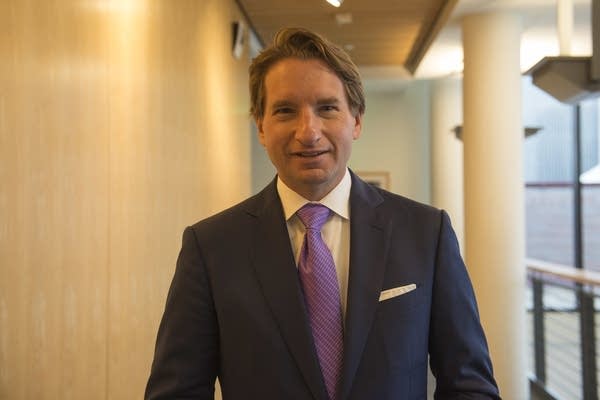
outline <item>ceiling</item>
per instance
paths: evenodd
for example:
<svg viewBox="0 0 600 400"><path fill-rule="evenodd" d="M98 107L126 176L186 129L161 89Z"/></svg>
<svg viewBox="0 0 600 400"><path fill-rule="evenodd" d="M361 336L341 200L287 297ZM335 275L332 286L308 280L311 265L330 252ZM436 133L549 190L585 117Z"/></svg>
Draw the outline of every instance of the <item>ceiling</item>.
<svg viewBox="0 0 600 400"><path fill-rule="evenodd" d="M262 44L269 43L277 29L286 26L300 26L315 30L346 49L360 68L366 83L379 81L386 85L392 80L435 77L462 72L462 52L460 22L465 15L482 12L512 12L521 15L523 22L523 30L521 46L522 70L526 70L544 55L558 55L558 43L556 29L556 14L557 0L345 0L338 9L323 0L237 0ZM590 0L567 0L573 3L573 26L572 55L591 55Z"/></svg>
<svg viewBox="0 0 600 400"><path fill-rule="evenodd" d="M338 9L323 0L238 0L238 4L245 12L261 42L269 43L274 35L281 27L290 26L304 27L320 33L332 41L342 46L349 52L356 63L361 66L403 66L412 73L416 68L436 33L444 24L457 0L345 0Z"/></svg>

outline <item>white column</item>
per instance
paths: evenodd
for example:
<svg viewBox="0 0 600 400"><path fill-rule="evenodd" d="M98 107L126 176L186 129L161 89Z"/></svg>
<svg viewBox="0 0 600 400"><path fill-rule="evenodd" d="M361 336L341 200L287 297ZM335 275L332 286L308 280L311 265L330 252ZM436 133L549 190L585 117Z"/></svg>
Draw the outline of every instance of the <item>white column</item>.
<svg viewBox="0 0 600 400"><path fill-rule="evenodd" d="M573 0L557 0L557 23L559 47L559 54L565 56L571 55L572 42L573 22L574 18L573 13Z"/></svg>
<svg viewBox="0 0 600 400"><path fill-rule="evenodd" d="M464 58L463 99L463 119L465 222L466 260L477 295L482 322L488 338L495 374L503 399L528 399L525 359L525 305L524 186L522 159L523 131L521 113L521 79L519 62L521 23L519 15L508 13L487 13L467 16L462 21Z"/></svg>
<svg viewBox="0 0 600 400"><path fill-rule="evenodd" d="M464 255L463 242L464 233L463 192L463 146L461 141L457 138L453 129L458 126L462 126L462 80L458 78L443 78L433 82L431 99L432 149L431 166L432 182L431 187L432 205L447 211L452 220L452 224L457 235L461 249Z"/></svg>

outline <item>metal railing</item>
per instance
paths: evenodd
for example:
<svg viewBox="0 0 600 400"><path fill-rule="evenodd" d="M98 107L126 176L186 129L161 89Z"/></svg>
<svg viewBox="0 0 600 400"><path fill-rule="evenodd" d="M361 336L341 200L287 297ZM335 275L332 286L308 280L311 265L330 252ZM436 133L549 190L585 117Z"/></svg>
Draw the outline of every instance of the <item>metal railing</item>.
<svg viewBox="0 0 600 400"><path fill-rule="evenodd" d="M597 400L599 391L599 358L596 350L600 336L600 278L600 273L529 259L527 265L531 297L528 311L532 326L531 342L533 357L532 367L533 373L529 379L532 399L573 400Z"/></svg>

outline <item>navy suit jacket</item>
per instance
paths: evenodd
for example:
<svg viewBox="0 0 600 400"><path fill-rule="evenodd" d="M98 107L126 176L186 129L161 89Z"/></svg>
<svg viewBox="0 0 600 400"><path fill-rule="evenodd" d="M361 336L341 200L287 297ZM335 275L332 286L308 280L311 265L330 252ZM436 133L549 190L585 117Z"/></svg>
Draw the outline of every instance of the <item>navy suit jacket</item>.
<svg viewBox="0 0 600 400"><path fill-rule="evenodd" d="M229 209L187 228L159 330L152 369L146 390L146 399L213 399L215 378L219 378L224 400L250 399L263 400L327 400L327 395L314 348L294 258L276 185L274 181L260 193ZM368 185L352 174L350 205L350 259L341 400L426 399L428 357L437 382L436 399L499 399L473 291L448 216L444 212ZM384 290L415 283L416 289L402 295L379 302L380 293Z"/></svg>

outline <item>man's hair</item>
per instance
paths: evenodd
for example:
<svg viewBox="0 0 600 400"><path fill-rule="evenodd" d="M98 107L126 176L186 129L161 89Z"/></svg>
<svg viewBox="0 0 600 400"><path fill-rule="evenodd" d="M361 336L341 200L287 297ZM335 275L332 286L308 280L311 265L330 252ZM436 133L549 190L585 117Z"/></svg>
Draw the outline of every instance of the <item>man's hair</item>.
<svg viewBox="0 0 600 400"><path fill-rule="evenodd" d="M304 60L314 59L323 61L342 82L350 109L353 115L363 114L365 110L365 104L364 91L357 67L346 52L338 46L318 34L303 28L283 28L275 36L272 44L263 50L252 62L249 68L249 82L251 102L250 114L256 119L260 119L264 116L265 98L265 77L272 66L283 59L294 58Z"/></svg>

